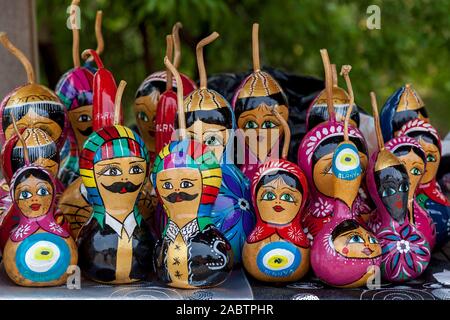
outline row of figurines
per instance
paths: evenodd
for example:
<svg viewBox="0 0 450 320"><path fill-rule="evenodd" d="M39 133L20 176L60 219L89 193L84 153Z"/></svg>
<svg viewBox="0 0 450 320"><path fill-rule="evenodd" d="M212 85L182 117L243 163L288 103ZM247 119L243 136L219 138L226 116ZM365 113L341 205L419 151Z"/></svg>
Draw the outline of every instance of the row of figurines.
<svg viewBox="0 0 450 320"><path fill-rule="evenodd" d="M138 91L135 106L138 126L143 138L120 124L120 100L114 79L93 50L88 51L99 68L94 73L87 67L77 67L64 74L54 93L29 77L29 83L8 94L1 104L2 167L5 179L2 190L3 221L0 227L0 245L7 274L18 284L40 286L56 285L65 281L67 266L78 263L88 278L105 283L125 283L144 279L154 270L160 279L172 286L186 288L215 286L223 282L231 271L233 264L241 262L249 273L259 280L271 282L295 281L303 277L310 267L321 280L333 286L352 287L364 285L380 266L384 279L401 282L418 277L427 268L432 248L446 243L449 236L449 201L440 191L435 179L441 151L440 139L436 131L428 122L423 103L411 86L402 87L387 101L381 113L382 138L377 111L374 107L379 148L370 159L365 138L358 129L359 117L346 67L343 73L348 91L339 88L326 52L322 50L327 88L319 93L307 112L307 132L298 149L298 166L285 159L290 140L287 99L281 87L272 76L256 67L237 90L232 106L217 92L206 87L202 47L218 36L213 34L200 42L197 50L200 78L200 89L174 71L149 76ZM233 157L228 152L236 128L256 133L257 140L269 143L264 155L246 140L246 161L239 169L227 159ZM185 136L178 141L171 141L172 132L161 135L145 126L150 122L161 128L176 128L176 119ZM69 151L60 168L61 148L64 144ZM201 124L202 137L194 136L194 126ZM282 143L282 159L272 157ZM161 95L161 82L168 86ZM166 66L173 66L167 58Z"/></svg>

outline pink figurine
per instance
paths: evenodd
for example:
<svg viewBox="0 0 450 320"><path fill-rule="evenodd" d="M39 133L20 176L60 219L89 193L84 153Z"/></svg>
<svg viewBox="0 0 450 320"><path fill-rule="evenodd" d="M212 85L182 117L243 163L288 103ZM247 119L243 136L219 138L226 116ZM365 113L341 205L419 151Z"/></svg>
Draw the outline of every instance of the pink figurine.
<svg viewBox="0 0 450 320"><path fill-rule="evenodd" d="M367 185L377 208L374 216L376 223L370 223L382 246L382 277L391 282L402 282L417 278L424 272L430 260L430 247L425 237L409 219L408 210L408 193L410 184L408 174L406 169L399 159L385 148L381 132L375 93L371 93L373 113L375 121L375 127L379 146L379 150L373 154L370 160L367 175Z"/></svg>

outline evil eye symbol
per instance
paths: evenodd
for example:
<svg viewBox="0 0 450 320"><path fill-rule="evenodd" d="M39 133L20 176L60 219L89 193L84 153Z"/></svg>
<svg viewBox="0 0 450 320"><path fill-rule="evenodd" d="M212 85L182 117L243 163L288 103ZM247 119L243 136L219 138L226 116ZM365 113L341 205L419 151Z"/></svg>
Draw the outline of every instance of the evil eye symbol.
<svg viewBox="0 0 450 320"><path fill-rule="evenodd" d="M338 146L334 153L333 157L332 170L336 177L340 179L347 180L353 180L358 177L361 173L361 169L360 160L359 156L358 151L354 145L345 143Z"/></svg>
<svg viewBox="0 0 450 320"><path fill-rule="evenodd" d="M260 271L269 276L274 277L287 277L296 271L300 265L301 261L301 255L299 249L294 245L290 243L282 241L273 242L266 245L262 248L257 257L257 264Z"/></svg>
<svg viewBox="0 0 450 320"><path fill-rule="evenodd" d="M66 242L61 238L53 234L41 233L32 235L21 242L16 251L16 261L17 269L23 277L34 282L45 282L59 279L66 271L70 263L70 250Z"/></svg>

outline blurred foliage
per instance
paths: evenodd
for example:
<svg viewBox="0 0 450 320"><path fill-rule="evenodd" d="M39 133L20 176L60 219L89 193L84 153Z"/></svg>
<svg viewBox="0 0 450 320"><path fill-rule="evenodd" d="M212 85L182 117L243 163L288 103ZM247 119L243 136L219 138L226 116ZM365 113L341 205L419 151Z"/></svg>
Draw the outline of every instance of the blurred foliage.
<svg viewBox="0 0 450 320"><path fill-rule="evenodd" d="M104 63L114 74L118 82L121 78L128 82L124 103L127 108L127 122L134 121L130 111L135 91L144 78L153 71L163 69L163 57L165 53L165 35L171 32L172 26L176 21L181 21L184 27L182 31L182 60L180 70L196 80L197 76L194 51L196 42L213 31L220 32L220 38L206 48L205 54L208 74L227 72L242 72L251 68L251 26L253 22L260 22L260 41L261 59L263 64L296 73L324 77L319 48L328 48L332 62L338 65L351 64L353 68L351 75L357 102L370 112L369 91L377 91L380 106L399 87L408 82L412 83L426 103L432 122L444 134L449 130L450 108L449 104L450 86L450 0L392 0L388 1L370 0L351 1L325 0L292 0L274 1L252 0L129 0L125 1L91 0L81 0L82 23L81 36L81 49L96 46L93 29L96 10L103 10L104 15L103 32L105 39ZM41 70L47 70L50 66L61 74L72 66L71 47L71 32L66 27L68 1L54 0L37 0L39 37L53 48L56 60L41 54ZM367 7L373 3L381 7L381 30L370 30L366 27ZM48 72L42 72L42 81L52 84L55 79L49 79ZM344 81L340 78L340 86L345 87ZM144 47L144 38L149 42Z"/></svg>

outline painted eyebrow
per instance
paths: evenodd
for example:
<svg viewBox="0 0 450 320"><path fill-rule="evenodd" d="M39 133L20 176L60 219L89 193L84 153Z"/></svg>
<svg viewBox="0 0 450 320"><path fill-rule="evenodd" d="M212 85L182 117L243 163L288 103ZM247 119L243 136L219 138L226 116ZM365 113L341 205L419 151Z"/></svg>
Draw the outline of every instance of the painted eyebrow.
<svg viewBox="0 0 450 320"><path fill-rule="evenodd" d="M283 187L279 189L283 190L286 189L291 191L294 192L298 192L298 190L288 187Z"/></svg>
<svg viewBox="0 0 450 320"><path fill-rule="evenodd" d="M167 178L169 179L162 179L160 180L161 182L170 181L173 179L171 178Z"/></svg>
<svg viewBox="0 0 450 320"><path fill-rule="evenodd" d="M32 186L25 184L21 185L20 188L22 188L26 187L30 188ZM18 187L17 185L16 189Z"/></svg>
<svg viewBox="0 0 450 320"><path fill-rule="evenodd" d="M345 236L353 233L361 237L362 239L362 237L356 230L357 229L351 230L343 233L338 236Z"/></svg>
<svg viewBox="0 0 450 320"><path fill-rule="evenodd" d="M424 165L421 163L417 162L413 162L413 164L418 165Z"/></svg>
<svg viewBox="0 0 450 320"><path fill-rule="evenodd" d="M106 166L115 164L116 165L120 165L120 163L114 162L110 163L104 164L96 164L102 166Z"/></svg>
<svg viewBox="0 0 450 320"><path fill-rule="evenodd" d="M131 164L145 162L145 160L143 159L141 160L136 160L128 163Z"/></svg>
<svg viewBox="0 0 450 320"><path fill-rule="evenodd" d="M182 178L182 180L196 181L199 179ZM163 181L162 179L161 181Z"/></svg>
<svg viewBox="0 0 450 320"><path fill-rule="evenodd" d="M269 185L263 186L266 188L270 188L275 190L276 188Z"/></svg>

